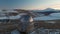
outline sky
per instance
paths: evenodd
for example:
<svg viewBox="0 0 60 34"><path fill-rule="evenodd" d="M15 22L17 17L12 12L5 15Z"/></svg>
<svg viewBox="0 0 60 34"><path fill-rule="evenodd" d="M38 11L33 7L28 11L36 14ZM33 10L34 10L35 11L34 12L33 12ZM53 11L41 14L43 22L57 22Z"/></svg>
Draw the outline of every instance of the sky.
<svg viewBox="0 0 60 34"><path fill-rule="evenodd" d="M39 9L52 8L56 9L60 9L60 0L0 0L0 9L17 9L15 8L20 9L27 9L32 10L33 9L34 10Z"/></svg>

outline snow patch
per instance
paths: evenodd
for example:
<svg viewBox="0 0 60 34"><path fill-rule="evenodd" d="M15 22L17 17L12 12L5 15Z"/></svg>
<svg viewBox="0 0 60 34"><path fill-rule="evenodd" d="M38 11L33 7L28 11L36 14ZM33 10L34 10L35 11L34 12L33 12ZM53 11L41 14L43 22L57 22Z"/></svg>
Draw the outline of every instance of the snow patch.
<svg viewBox="0 0 60 34"><path fill-rule="evenodd" d="M20 33L17 29L12 31L11 30L11 34L20 34Z"/></svg>
<svg viewBox="0 0 60 34"><path fill-rule="evenodd" d="M59 17L60 19L60 13L53 13L51 14L50 15L50 16L55 17Z"/></svg>
<svg viewBox="0 0 60 34"><path fill-rule="evenodd" d="M48 16L45 16L41 17L36 17L32 19L36 21L43 20L55 20L60 19L60 18Z"/></svg>

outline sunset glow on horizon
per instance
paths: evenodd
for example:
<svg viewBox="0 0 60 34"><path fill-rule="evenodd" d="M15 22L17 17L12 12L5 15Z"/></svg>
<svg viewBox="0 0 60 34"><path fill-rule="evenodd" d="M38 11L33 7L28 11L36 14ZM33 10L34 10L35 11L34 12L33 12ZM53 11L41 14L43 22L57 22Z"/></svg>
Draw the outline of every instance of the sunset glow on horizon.
<svg viewBox="0 0 60 34"><path fill-rule="evenodd" d="M0 9L16 9L14 8L23 9L27 9L31 10L42 9L49 8L60 9L60 0L0 0Z"/></svg>

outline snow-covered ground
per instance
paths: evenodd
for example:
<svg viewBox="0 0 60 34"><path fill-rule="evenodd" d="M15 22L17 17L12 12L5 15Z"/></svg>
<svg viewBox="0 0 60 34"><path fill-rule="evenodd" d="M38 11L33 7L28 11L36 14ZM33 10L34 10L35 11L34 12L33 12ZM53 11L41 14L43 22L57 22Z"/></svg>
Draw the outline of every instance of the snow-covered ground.
<svg viewBox="0 0 60 34"><path fill-rule="evenodd" d="M30 34L59 34L60 33L60 29L49 29L39 28L34 31L29 33ZM11 34L22 34L16 29L12 31L11 30Z"/></svg>
<svg viewBox="0 0 60 34"><path fill-rule="evenodd" d="M29 34L59 34L60 33L60 29L49 29L39 28L34 31Z"/></svg>
<svg viewBox="0 0 60 34"><path fill-rule="evenodd" d="M20 15L15 15L17 16L7 16L9 17L6 16L0 17L0 19L19 19L20 17Z"/></svg>
<svg viewBox="0 0 60 34"><path fill-rule="evenodd" d="M39 14L41 15L40 17L38 13L38 16L32 19L35 21L46 20L60 20L60 13L51 13L50 15L46 16L42 15L44 14ZM0 19L19 19L21 16L22 15L25 13L21 13L23 14L19 14L15 16L7 16L9 17L5 16L3 15L5 14L0 15L3 17L0 17Z"/></svg>
<svg viewBox="0 0 60 34"><path fill-rule="evenodd" d="M10 16L8 14L11 13L19 13L17 11L9 10L5 11L0 11L0 19L19 19L20 17L20 15L12 16ZM8 15L7 17L6 14L7 14Z"/></svg>
<svg viewBox="0 0 60 34"><path fill-rule="evenodd" d="M20 33L17 29L12 31L11 30L11 34L20 34Z"/></svg>
<svg viewBox="0 0 60 34"><path fill-rule="evenodd" d="M36 21L45 20L60 20L60 13L53 13L47 16L38 17L32 18Z"/></svg>
<svg viewBox="0 0 60 34"><path fill-rule="evenodd" d="M33 18L34 21L40 21L43 20L44 21L44 20L60 20L60 13L53 13L47 16L44 16L43 13L42 16L37 16L37 17ZM38 34L44 34L48 32L48 33L51 33L52 34L55 33L55 34L58 34L59 33L59 29L56 29L57 30L57 32L56 31L54 32L53 29L43 29L43 28L39 28L39 29L37 29ZM23 15L23 14L19 14L15 16L8 16L8 17L7 16L4 16L4 14L1 15L0 13L1 16L0 19L19 19L21 17L21 15ZM17 29L12 31L11 31L11 34L20 34L20 32ZM36 34L36 31L31 32L30 34ZM52 30L52 32L49 32L50 30ZM39 15L39 14L38 14ZM3 15L3 16L2 16ZM53 33L52 33L53 32ZM56 32L56 33L55 32Z"/></svg>
<svg viewBox="0 0 60 34"><path fill-rule="evenodd" d="M8 20L9 19L18 19L22 16L18 15L15 15L17 16L9 16Z"/></svg>
<svg viewBox="0 0 60 34"><path fill-rule="evenodd" d="M50 14L51 18L52 17L60 18L60 13L54 13Z"/></svg>

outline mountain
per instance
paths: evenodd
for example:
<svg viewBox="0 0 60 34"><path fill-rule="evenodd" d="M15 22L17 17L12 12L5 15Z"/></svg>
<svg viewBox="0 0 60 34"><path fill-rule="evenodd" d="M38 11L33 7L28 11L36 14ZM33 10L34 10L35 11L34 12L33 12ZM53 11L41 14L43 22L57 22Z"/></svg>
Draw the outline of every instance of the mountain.
<svg viewBox="0 0 60 34"><path fill-rule="evenodd" d="M42 11L55 11L55 9L51 8L47 8Z"/></svg>
<svg viewBox="0 0 60 34"><path fill-rule="evenodd" d="M51 8L47 8L43 10L33 10L33 12L60 12L60 10L58 10Z"/></svg>

